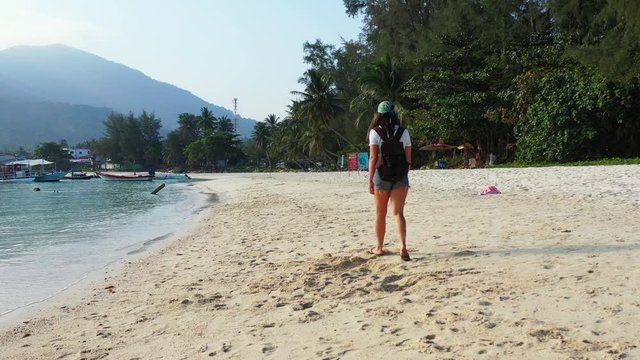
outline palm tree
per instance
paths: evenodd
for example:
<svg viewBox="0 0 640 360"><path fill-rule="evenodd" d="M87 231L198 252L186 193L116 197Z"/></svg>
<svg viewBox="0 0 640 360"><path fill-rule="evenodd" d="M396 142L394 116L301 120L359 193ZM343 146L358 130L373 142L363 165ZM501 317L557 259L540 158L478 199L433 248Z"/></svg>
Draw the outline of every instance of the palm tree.
<svg viewBox="0 0 640 360"><path fill-rule="evenodd" d="M272 135L271 145L269 147L269 152L273 155L285 160L296 162L301 169L305 168L297 161L306 156L316 159L320 158L324 159L328 158L328 154L338 156L326 149L328 130L319 123L310 122L302 114L301 103L293 100L292 104L288 106L288 115L283 121L279 123Z"/></svg>
<svg viewBox="0 0 640 360"><path fill-rule="evenodd" d="M282 155L287 160L295 161L295 160L304 155L304 145L305 141L304 136L303 137L305 125L300 117L300 102L292 101L287 110L288 114L284 121L280 123L274 135L272 143L272 148Z"/></svg>
<svg viewBox="0 0 640 360"><path fill-rule="evenodd" d="M182 166L186 160L183 151L187 144L183 144L180 134L179 130L174 130L168 134L164 142L163 149L163 157L166 164L173 166Z"/></svg>
<svg viewBox="0 0 640 360"><path fill-rule="evenodd" d="M185 142L185 146L198 139L202 135L199 129L198 118L193 114L187 113L179 114L178 125L178 129L181 136L183 137L183 141Z"/></svg>
<svg viewBox="0 0 640 360"><path fill-rule="evenodd" d="M269 114L264 120L268 128L273 129L277 126L278 122L281 119L274 114Z"/></svg>
<svg viewBox="0 0 640 360"><path fill-rule="evenodd" d="M357 111L359 115L356 120L356 126L366 114L370 114L373 107L377 102L384 100L389 100L395 102L397 114L401 116L403 111L402 100L403 100L402 93L406 86L413 78L410 69L388 55L377 60L366 66L363 72L358 79L360 87L360 95L355 98L351 104L351 109Z"/></svg>
<svg viewBox="0 0 640 360"><path fill-rule="evenodd" d="M279 125L277 121L281 120L274 114L270 114L261 122L256 123L252 135L252 139L257 150L266 157L270 169L272 167L271 158L275 148L273 145L273 138Z"/></svg>
<svg viewBox="0 0 640 360"><path fill-rule="evenodd" d="M258 122L255 126L252 134L252 138L259 152L265 155L268 163L268 167L271 168L271 160L269 156L268 147L271 141L271 130L265 122Z"/></svg>
<svg viewBox="0 0 640 360"><path fill-rule="evenodd" d="M228 116L224 115L218 121L217 126L217 130L227 133L235 133L236 130L234 125L230 118Z"/></svg>
<svg viewBox="0 0 640 360"><path fill-rule="evenodd" d="M201 115L197 118L198 125L203 135L207 133L215 130L216 124L216 119L212 112L206 107L202 107L201 110Z"/></svg>
<svg viewBox="0 0 640 360"><path fill-rule="evenodd" d="M291 93L300 97L299 104L301 113L311 124L310 128L314 131L320 131L324 128L329 130L349 145L354 146L342 133L338 131L332 126L332 122L336 120L339 115L345 112L342 106L335 87L327 75L312 68L306 72L306 78L301 79L306 86L305 91L292 91Z"/></svg>

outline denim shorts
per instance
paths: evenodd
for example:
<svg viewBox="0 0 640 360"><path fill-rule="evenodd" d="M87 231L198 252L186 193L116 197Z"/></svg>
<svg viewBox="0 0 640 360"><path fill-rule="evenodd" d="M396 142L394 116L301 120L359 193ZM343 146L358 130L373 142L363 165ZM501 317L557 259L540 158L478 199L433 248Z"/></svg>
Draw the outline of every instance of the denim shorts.
<svg viewBox="0 0 640 360"><path fill-rule="evenodd" d="M373 179L374 189L379 190L389 190L406 187L409 187L409 182L408 175L402 179L398 181L394 182L386 181L382 180L379 174L379 170L376 168Z"/></svg>

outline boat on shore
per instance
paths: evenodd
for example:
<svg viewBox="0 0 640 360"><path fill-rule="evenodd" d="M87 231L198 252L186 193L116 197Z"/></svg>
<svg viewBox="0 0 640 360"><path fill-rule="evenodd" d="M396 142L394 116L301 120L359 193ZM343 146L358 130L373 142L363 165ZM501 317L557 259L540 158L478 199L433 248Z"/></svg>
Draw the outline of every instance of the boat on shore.
<svg viewBox="0 0 640 360"><path fill-rule="evenodd" d="M144 174L130 173L101 172L96 172L97 175L102 179L106 181L149 181L153 180L153 175L148 173Z"/></svg>

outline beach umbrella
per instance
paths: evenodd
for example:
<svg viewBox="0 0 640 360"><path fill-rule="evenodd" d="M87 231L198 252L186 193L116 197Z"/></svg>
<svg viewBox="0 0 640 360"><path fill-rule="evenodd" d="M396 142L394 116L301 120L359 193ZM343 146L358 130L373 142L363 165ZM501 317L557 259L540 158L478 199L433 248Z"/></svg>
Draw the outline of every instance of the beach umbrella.
<svg viewBox="0 0 640 360"><path fill-rule="evenodd" d="M441 151L452 150L456 149L456 146L450 145L443 143L436 143L432 144L428 144L423 146L419 148L419 150L432 151L432 154L433 158L436 158L436 152ZM436 165L440 168L444 168L444 160L438 160Z"/></svg>
<svg viewBox="0 0 640 360"><path fill-rule="evenodd" d="M445 150L454 149L457 147L455 146L442 143L436 143L434 144L428 144L423 146L418 149L421 150L427 150L425 151L432 150Z"/></svg>

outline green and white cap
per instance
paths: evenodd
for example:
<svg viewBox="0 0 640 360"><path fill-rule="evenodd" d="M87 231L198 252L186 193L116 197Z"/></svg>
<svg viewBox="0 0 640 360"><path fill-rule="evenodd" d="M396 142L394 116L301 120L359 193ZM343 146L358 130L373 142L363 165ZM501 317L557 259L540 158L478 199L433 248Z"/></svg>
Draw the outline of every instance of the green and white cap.
<svg viewBox="0 0 640 360"><path fill-rule="evenodd" d="M382 101L378 106L377 111L382 114L387 113L393 110L394 108L394 103L390 101Z"/></svg>

